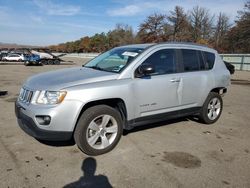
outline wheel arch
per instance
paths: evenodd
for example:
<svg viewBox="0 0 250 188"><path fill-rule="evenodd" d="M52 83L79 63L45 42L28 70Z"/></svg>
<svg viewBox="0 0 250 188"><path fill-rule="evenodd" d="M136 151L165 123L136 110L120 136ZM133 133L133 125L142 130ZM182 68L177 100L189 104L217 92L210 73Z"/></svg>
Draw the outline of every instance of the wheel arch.
<svg viewBox="0 0 250 188"><path fill-rule="evenodd" d="M218 94L222 96L223 98L224 94L228 93L227 92L227 88L225 87L214 87L213 89L209 90L209 89L205 92L204 97L202 100L201 105L203 105L211 92L217 93Z"/></svg>
<svg viewBox="0 0 250 188"><path fill-rule="evenodd" d="M210 92L214 92L219 94L222 95L226 93L227 93L227 88L223 87L215 87L217 88L213 88Z"/></svg>
<svg viewBox="0 0 250 188"><path fill-rule="evenodd" d="M124 126L126 126L127 118L127 110L126 105L123 99L119 98L111 98L107 99L103 99L99 100L91 101L85 104L82 108L77 118L77 120L74 127L74 133L77 124L80 118L84 111L85 111L89 108L98 105L105 105L109 106L118 110L121 115L122 119L124 123L123 127Z"/></svg>

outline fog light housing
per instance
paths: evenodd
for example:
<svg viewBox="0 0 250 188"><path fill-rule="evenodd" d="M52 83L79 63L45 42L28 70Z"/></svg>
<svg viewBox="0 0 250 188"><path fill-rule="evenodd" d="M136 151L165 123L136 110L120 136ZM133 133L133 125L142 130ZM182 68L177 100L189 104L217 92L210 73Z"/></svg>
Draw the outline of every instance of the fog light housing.
<svg viewBox="0 0 250 188"><path fill-rule="evenodd" d="M37 122L41 125L49 125L51 121L51 117L47 115L38 115L40 116L36 116L36 118Z"/></svg>

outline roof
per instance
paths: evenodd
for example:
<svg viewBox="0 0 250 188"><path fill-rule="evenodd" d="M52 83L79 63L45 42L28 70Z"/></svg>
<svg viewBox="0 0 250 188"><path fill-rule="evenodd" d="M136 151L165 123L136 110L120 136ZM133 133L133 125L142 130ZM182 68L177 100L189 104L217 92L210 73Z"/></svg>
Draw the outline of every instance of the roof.
<svg viewBox="0 0 250 188"><path fill-rule="evenodd" d="M134 44L122 46L119 47L126 48L142 48L143 49L154 45L157 43L146 43L142 44Z"/></svg>
<svg viewBox="0 0 250 188"><path fill-rule="evenodd" d="M211 51L215 52L215 50L205 45L189 42L163 42L159 43L153 43L137 44L133 44L124 46L120 46L122 47L125 48L123 47L132 48L141 48L145 49L145 48L161 46L177 47L194 48L202 50Z"/></svg>
<svg viewBox="0 0 250 188"><path fill-rule="evenodd" d="M214 49L209 47L206 45L200 44L189 42L163 42L161 43L156 44L159 45L164 45L176 47L182 47L191 48L195 48L201 50L201 49L211 51L217 51L215 50Z"/></svg>

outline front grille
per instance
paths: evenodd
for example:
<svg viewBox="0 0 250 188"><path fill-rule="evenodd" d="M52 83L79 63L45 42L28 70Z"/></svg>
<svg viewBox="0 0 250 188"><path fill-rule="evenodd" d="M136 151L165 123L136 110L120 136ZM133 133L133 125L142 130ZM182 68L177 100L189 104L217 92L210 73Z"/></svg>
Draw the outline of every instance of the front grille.
<svg viewBox="0 0 250 188"><path fill-rule="evenodd" d="M33 95L33 91L31 91L25 88L21 88L21 90L19 96L19 101L26 103L30 103Z"/></svg>

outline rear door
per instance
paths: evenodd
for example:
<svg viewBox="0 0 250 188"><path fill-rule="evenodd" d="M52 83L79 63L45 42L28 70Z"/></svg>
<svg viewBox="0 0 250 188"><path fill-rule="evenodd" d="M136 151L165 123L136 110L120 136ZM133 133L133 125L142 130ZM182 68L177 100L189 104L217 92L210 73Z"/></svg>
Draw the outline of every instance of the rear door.
<svg viewBox="0 0 250 188"><path fill-rule="evenodd" d="M182 87L182 91L181 104L184 108L188 108L192 107L201 106L203 102L204 98L204 94L206 93L206 88L209 88L208 83L213 81L208 79L210 74L211 74L207 69L205 62L204 62L202 53L198 50L188 49L182 49L177 51L180 57L181 65L181 79L180 79Z"/></svg>
<svg viewBox="0 0 250 188"><path fill-rule="evenodd" d="M18 59L18 55L13 54L13 55L10 56L10 60L12 61L16 61Z"/></svg>
<svg viewBox="0 0 250 188"><path fill-rule="evenodd" d="M9 61L13 61L14 55L9 55L8 58Z"/></svg>

